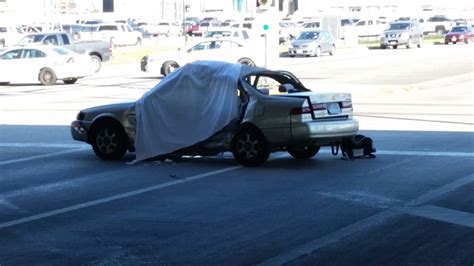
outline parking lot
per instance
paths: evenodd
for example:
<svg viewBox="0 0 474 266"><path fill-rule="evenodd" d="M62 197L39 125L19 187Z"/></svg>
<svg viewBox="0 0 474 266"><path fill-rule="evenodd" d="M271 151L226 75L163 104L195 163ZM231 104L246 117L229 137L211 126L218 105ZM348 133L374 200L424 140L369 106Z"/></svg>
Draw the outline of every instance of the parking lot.
<svg viewBox="0 0 474 266"><path fill-rule="evenodd" d="M373 138L377 151L375 159L341 160L341 155L333 156L327 146L310 161L297 161L286 153L275 153L262 167L248 168L238 165L228 153L213 157L184 158L174 161L148 161L132 164L133 154L118 162L100 161L89 146L71 140L68 126L80 109L103 104L135 100L161 79L141 73L138 64L106 64L100 73L71 85L43 86L32 84L16 84L0 87L0 244L0 265L43 264L81 264L104 265L129 264L181 264L354 265L470 265L474 264L474 167L473 61L472 45L427 45L419 49L341 49L333 56L290 58L277 58L280 68L291 71L311 89L321 91L347 91L352 93L355 114L360 123L361 133Z"/></svg>

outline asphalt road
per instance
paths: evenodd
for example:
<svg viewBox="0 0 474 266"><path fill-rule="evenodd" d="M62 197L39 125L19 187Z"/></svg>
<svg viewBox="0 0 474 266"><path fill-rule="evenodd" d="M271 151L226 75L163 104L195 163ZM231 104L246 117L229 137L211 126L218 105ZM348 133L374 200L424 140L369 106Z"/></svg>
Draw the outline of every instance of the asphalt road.
<svg viewBox="0 0 474 266"><path fill-rule="evenodd" d="M345 50L332 57L279 59L280 66L297 74L313 90L350 91L353 95L355 112L361 124L361 133L373 137L377 150L377 158L345 161L325 147L312 161L297 161L285 153L275 153L262 167L246 168L236 164L229 153L214 157L188 158L160 163L151 161L132 164L132 154L118 162L104 162L96 158L89 146L71 140L68 125L79 109L95 105L136 99L159 80L138 72L138 65L122 66L106 65L99 75L82 80L71 86L37 86L30 83L0 87L0 257L0 265L29 265L33 264L62 265L138 265L142 264L199 265L452 265L474 265L474 168L473 61L472 45L426 46L421 49L375 50Z"/></svg>

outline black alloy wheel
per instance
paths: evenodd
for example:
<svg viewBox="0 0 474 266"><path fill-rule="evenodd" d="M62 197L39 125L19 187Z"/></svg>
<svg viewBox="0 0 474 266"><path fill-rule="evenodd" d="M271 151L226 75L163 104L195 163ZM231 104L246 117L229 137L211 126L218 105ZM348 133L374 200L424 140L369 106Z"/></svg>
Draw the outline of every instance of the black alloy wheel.
<svg viewBox="0 0 474 266"><path fill-rule="evenodd" d="M96 155L100 158L104 160L118 160L122 158L125 154L127 150L126 144L127 140L126 134L121 126L116 122L106 121L99 124L93 127L92 131L91 142L93 149Z"/></svg>
<svg viewBox="0 0 474 266"><path fill-rule="evenodd" d="M264 136L258 130L250 128L242 128L235 136L233 142L232 152L234 157L236 161L245 166L257 166L265 162L268 158L270 153L269 151L267 142Z"/></svg>

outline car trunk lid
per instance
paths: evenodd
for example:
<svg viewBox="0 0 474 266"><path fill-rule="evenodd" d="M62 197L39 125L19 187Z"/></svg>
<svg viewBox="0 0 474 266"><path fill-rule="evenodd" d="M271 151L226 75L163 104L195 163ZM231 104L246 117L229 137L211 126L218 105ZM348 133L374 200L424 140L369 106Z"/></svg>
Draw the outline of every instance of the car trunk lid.
<svg viewBox="0 0 474 266"><path fill-rule="evenodd" d="M350 93L324 93L304 92L299 93L291 93L282 96L287 97L305 98L306 100L301 107L294 108L290 111L290 115L295 116L301 116L301 119L306 120L344 120L352 118L352 102Z"/></svg>

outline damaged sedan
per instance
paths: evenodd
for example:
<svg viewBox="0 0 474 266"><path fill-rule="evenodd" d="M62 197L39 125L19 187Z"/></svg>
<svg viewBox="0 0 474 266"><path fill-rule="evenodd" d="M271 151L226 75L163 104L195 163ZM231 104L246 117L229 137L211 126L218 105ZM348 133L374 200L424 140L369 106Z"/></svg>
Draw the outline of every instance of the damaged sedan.
<svg viewBox="0 0 474 266"><path fill-rule="evenodd" d="M306 88L292 73L285 71L276 71L244 65L214 61L196 61L177 69L135 102L108 105L85 109L79 112L75 121L71 125L72 137L76 140L89 143L98 157L107 160L119 160L128 152L135 152L136 161L173 156L196 155L209 156L231 151L236 161L245 166L256 166L264 163L272 152L286 151L297 159L309 159L317 154L321 146L337 145L346 138L350 138L358 133L358 121L353 118L352 100L350 93L314 92Z"/></svg>

